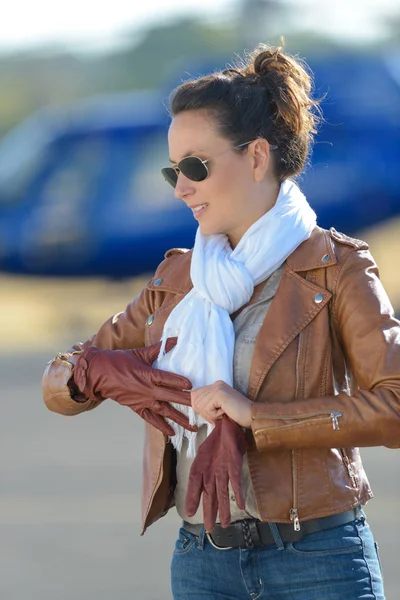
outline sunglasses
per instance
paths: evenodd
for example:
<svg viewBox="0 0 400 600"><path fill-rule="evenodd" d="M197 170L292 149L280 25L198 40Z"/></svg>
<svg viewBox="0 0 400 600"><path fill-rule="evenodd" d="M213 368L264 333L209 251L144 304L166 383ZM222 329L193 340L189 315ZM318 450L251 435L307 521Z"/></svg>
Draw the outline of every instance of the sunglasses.
<svg viewBox="0 0 400 600"><path fill-rule="evenodd" d="M210 175L207 164L210 160L227 152L250 144L254 139L219 153L208 159L204 160L196 156L190 156L183 158L175 167L168 167L161 169L162 174L165 180L175 189L179 174L180 172L187 178L192 181L198 182L203 181ZM276 149L276 146L270 146L271 149Z"/></svg>

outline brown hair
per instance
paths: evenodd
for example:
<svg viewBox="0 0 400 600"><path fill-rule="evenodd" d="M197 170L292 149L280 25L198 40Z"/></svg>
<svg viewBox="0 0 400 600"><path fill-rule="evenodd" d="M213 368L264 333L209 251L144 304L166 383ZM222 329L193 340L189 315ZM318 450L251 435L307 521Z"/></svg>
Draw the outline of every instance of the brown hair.
<svg viewBox="0 0 400 600"><path fill-rule="evenodd" d="M279 181L299 175L304 169L321 116L318 100L312 98L313 83L312 76L306 64L298 58L284 53L282 47L273 47L260 44L256 49L228 69L184 82L173 91L170 98L170 106L172 117L184 111L206 109L215 119L220 133L231 141L233 146L258 138L265 138L274 150L274 171ZM245 153L246 147L236 150Z"/></svg>

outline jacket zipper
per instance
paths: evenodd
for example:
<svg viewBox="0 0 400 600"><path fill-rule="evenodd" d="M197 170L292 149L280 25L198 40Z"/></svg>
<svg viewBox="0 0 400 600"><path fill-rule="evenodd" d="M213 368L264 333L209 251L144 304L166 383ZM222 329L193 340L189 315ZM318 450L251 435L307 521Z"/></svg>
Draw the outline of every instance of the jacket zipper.
<svg viewBox="0 0 400 600"><path fill-rule="evenodd" d="M255 419L260 418L260 419L265 418L277 420L289 420L300 421L303 423L313 421L319 421L328 419L331 420L333 429L337 431L340 427L339 423L339 419L343 414L339 411L326 409L328 410L323 410L312 413L296 415L265 415L259 414L253 418ZM277 426L282 429L286 427L294 427L297 423L292 424ZM274 429L274 427L269 427L258 431L266 430L270 429ZM316 417L323 417L317 420ZM325 414L327 416L324 418Z"/></svg>
<svg viewBox="0 0 400 600"><path fill-rule="evenodd" d="M142 525L142 530L141 535L143 535L145 531L146 527L145 526L155 495L159 488L162 480L164 469L164 453L163 456L160 467L158 472L156 484L155 485L149 501L148 502L145 512L143 516ZM164 450L165 453L165 447Z"/></svg>
<svg viewBox="0 0 400 600"><path fill-rule="evenodd" d="M353 488L356 489L358 488L358 479L355 471L354 470L350 460L344 448L339 449L342 459L342 461L347 471L348 475L351 480ZM338 387L336 381L333 365L332 366L332 376L334 391L334 395L338 395L339 393Z"/></svg>
<svg viewBox="0 0 400 600"><path fill-rule="evenodd" d="M299 398L298 397L299 385L299 367L300 353L302 341L303 332L300 332L299 337L297 354L296 361L296 382L295 399Z"/></svg>
<svg viewBox="0 0 400 600"><path fill-rule="evenodd" d="M290 509L289 514L291 522L293 522L295 532L296 531L300 531L300 522L298 514L297 505L297 469L295 457L295 449L292 449L292 468L293 490L293 508Z"/></svg>
<svg viewBox="0 0 400 600"><path fill-rule="evenodd" d="M289 512L290 521L293 522L294 530L296 531L300 531L301 525L297 506L298 502L297 495L297 466L295 454L296 450L292 448L292 476L293 498L293 506ZM338 418L343 415L338 411L320 411L317 413L313 413L305 416L308 420L312 420L312 417L328 414L332 421L333 430L339 430L339 425ZM296 381L295 400L298 396L299 386L299 364L301 352L302 332L300 332L299 337L296 361ZM280 417L287 419L298 419L300 416L294 417L296 416L290 417ZM279 418L279 416L270 416L270 418Z"/></svg>
<svg viewBox="0 0 400 600"><path fill-rule="evenodd" d="M356 473L354 470L350 460L344 448L339 448L341 454L343 463L351 480L353 488L356 489L358 488L358 481Z"/></svg>
<svg viewBox="0 0 400 600"><path fill-rule="evenodd" d="M314 421L317 416L326 415L332 422L332 426L335 431L339 429L339 419L342 415L341 412L334 410L325 410L305 415L296 415L292 416L282 415L268 415L268 418L273 419L298 420L303 418L303 422ZM299 531L301 526L297 505L297 469L295 455L296 450L292 448L292 475L293 497L293 506L289 512L290 521L293 523L295 531ZM356 477L347 455L342 453L343 461L346 466L354 487L356 487ZM288 425L285 427L289 427L292 425Z"/></svg>
<svg viewBox="0 0 400 600"><path fill-rule="evenodd" d="M290 521L293 522L295 532L300 530L300 522L298 514L297 503L297 466L295 454L295 449L292 449L292 454L291 458L292 462L292 477L293 499L293 506L289 512ZM296 381L295 400L298 396L299 386L299 366L300 354L302 339L302 332L300 332L299 337L297 353L296 362Z"/></svg>

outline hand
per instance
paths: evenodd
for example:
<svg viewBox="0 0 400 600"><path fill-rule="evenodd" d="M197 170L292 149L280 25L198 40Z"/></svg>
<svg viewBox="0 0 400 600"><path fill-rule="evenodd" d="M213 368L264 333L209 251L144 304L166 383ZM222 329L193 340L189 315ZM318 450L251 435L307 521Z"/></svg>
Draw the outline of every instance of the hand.
<svg viewBox="0 0 400 600"><path fill-rule="evenodd" d="M144 419L166 435L173 436L175 432L170 425L166 423L165 418L172 420L190 431L197 431L197 427L190 425L187 417L169 404L173 402L190 407L191 402L190 397L191 382L183 376L157 369L151 367L158 356L161 345L161 341L150 346L137 349L123 350L108 350L90 346L84 350L77 360L73 375L74 381L78 388L87 398L96 399L112 398L120 404L130 408ZM178 338L168 338L166 345L166 352L170 351L176 344Z"/></svg>
<svg viewBox="0 0 400 600"><path fill-rule="evenodd" d="M200 446L190 470L187 495L186 496L186 512L189 517L193 516L198 509L201 495L203 493L203 514L206 531L210 531L214 528L218 510L222 527L227 527L231 521L229 493L229 480L235 495L237 505L242 511L245 507L245 500L242 488L242 473L243 457L249 447L244 430L225 415L217 422L216 427Z"/></svg>
<svg viewBox="0 0 400 600"><path fill-rule="evenodd" d="M243 427L247 428L251 428L251 410L252 402L223 381L218 381L213 384L192 390L191 395L192 406L196 412L208 421L214 424L223 414L227 415L234 421Z"/></svg>

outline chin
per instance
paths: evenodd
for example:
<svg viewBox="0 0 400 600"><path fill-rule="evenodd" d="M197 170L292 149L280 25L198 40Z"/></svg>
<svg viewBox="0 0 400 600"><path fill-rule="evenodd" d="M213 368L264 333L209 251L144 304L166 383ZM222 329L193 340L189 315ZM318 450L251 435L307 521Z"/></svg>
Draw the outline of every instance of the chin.
<svg viewBox="0 0 400 600"><path fill-rule="evenodd" d="M199 225L201 233L206 236L221 234L226 233L220 229L215 227L205 226L201 225Z"/></svg>
<svg viewBox="0 0 400 600"><path fill-rule="evenodd" d="M219 225L215 223L206 222L205 218L203 222L199 221L199 227L202 234L207 236L221 234L226 234L226 228L221 225Z"/></svg>

